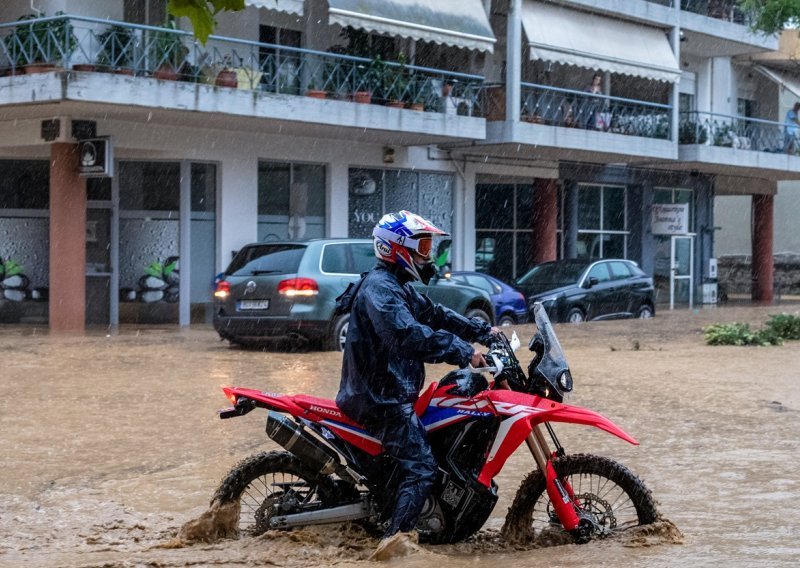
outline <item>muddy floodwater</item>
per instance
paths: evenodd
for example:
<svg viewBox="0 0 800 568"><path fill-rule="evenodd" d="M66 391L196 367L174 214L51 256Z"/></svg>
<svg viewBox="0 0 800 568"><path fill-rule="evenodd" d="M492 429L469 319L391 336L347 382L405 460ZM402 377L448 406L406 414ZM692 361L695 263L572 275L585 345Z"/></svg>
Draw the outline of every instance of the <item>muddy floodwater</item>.
<svg viewBox="0 0 800 568"><path fill-rule="evenodd" d="M218 386L225 384L334 398L338 383L341 354L240 350L218 341L210 327L186 330L125 328L111 335L96 330L80 336L54 336L32 327L0 328L0 566L325 566L374 565L365 559L377 543L355 527L323 527L179 546L174 538L182 525L201 516L222 476L241 459L258 451L277 448L264 434L265 413L257 411L241 418L220 421L215 410L228 404ZM800 303L769 307L726 307L665 312L653 319L556 326L575 377L575 392L569 403L591 408L609 417L640 441L638 448L588 426L556 425L568 453L591 452L618 460L640 475L658 500L660 511L680 532L666 524L651 532L591 544L529 548L505 546L498 533L514 494L534 462L523 446L497 478L501 497L486 527L468 542L452 546L429 546L393 564L447 568L462 566L800 566L800 341L777 347L706 347L701 327L715 322L748 321L756 328L772 313L800 311ZM428 380L443 376L447 366L430 366ZM529 325L516 328L525 344L533 331ZM527 366L527 351L518 352Z"/></svg>

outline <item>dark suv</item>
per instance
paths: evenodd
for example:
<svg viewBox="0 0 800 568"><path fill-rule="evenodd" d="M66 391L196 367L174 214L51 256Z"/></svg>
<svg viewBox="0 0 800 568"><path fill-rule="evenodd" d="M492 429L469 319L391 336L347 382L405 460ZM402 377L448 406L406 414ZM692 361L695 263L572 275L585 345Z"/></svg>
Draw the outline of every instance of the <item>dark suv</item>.
<svg viewBox="0 0 800 568"><path fill-rule="evenodd" d="M319 239L305 242L267 242L250 244L242 248L219 279L214 294L214 327L221 337L235 344L252 345L271 337L293 337L321 344L325 348L339 350L343 348L349 319L347 315L333 319L335 300L350 282L356 282L361 274L374 267L376 260L371 239ZM415 284L421 293L463 315L481 318L494 323L494 312L490 298L484 290L456 283L444 277L436 278L427 286Z"/></svg>

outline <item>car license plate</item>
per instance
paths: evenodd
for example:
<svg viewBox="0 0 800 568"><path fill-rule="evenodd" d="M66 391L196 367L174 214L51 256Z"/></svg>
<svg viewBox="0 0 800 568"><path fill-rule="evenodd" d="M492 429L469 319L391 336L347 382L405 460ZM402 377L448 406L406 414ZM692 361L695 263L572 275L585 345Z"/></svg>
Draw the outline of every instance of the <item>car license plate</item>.
<svg viewBox="0 0 800 568"><path fill-rule="evenodd" d="M239 303L239 310L265 310L269 308L270 301L268 300L241 300Z"/></svg>

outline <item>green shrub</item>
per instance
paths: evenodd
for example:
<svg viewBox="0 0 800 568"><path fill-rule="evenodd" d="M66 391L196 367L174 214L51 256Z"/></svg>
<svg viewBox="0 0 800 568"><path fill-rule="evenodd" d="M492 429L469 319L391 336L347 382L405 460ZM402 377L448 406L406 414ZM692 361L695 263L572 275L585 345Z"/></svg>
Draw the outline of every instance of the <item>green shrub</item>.
<svg viewBox="0 0 800 568"><path fill-rule="evenodd" d="M783 313L781 314L772 315L766 324L766 328L772 331L780 337L786 340L800 340L800 316Z"/></svg>
<svg viewBox="0 0 800 568"><path fill-rule="evenodd" d="M782 338L774 329L768 328L758 331L752 331L747 323L734 323L728 324L714 324L704 328L704 336L705 340L708 345L734 345L738 346L747 345L756 345L760 346L775 345L779 345L783 343Z"/></svg>

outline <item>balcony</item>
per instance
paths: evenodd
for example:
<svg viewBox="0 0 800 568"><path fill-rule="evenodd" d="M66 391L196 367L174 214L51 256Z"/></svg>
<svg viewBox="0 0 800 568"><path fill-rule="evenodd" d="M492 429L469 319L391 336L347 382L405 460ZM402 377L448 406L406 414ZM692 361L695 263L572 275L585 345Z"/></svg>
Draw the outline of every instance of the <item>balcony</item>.
<svg viewBox="0 0 800 568"><path fill-rule="evenodd" d="M326 127L347 128L401 132L407 142L434 142L438 139L482 139L485 135L485 122L480 117L479 98L483 77L410 65L400 61L385 61L215 36L211 36L205 47L184 31L72 16L61 16L0 25L0 74L12 78L0 79L10 83L0 90L0 104L33 102L31 87L37 102L47 101L144 106L169 110L212 112L292 123L311 123L325 131ZM27 77L44 72L50 77Z"/></svg>
<svg viewBox="0 0 800 568"><path fill-rule="evenodd" d="M778 49L777 37L753 32L750 27L752 16L738 6L737 0L681 0L681 27L684 32L684 41L680 50L700 56L726 56L743 55ZM715 41L709 42L708 37L712 37Z"/></svg>
<svg viewBox="0 0 800 568"><path fill-rule="evenodd" d="M672 107L668 105L590 93L538 84L522 83L520 123L506 122L504 90L487 86L486 108L488 124L487 129L490 141L534 145L538 151L562 157L566 149L574 158L592 161L613 161L623 156L634 156L673 160L677 155L676 145L670 138Z"/></svg>
<svg viewBox="0 0 800 568"><path fill-rule="evenodd" d="M679 159L690 164L699 171L723 174L741 174L748 173L766 179L779 180L800 178L800 140L790 144L783 123L759 119L700 112L681 113L679 125Z"/></svg>

